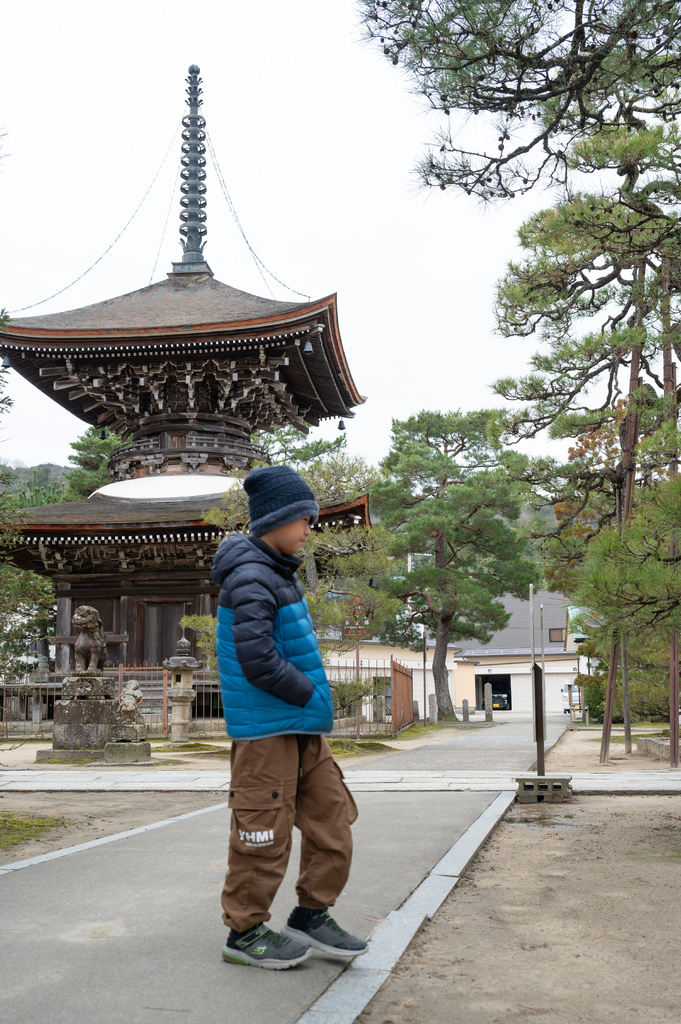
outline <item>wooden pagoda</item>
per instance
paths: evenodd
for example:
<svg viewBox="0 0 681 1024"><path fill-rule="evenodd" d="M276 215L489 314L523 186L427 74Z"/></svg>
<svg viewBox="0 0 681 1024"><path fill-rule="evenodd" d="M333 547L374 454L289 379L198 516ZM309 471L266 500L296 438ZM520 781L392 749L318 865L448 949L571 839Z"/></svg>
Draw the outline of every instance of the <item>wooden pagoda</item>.
<svg viewBox="0 0 681 1024"><path fill-rule="evenodd" d="M205 259L205 123L201 113L199 68L192 64L187 81L189 113L184 117L181 230L183 256L164 281L99 303L61 313L15 319L0 334L0 350L19 374L88 424L121 432L126 442L112 454L109 466L111 483L86 500L30 509L16 563L55 579L58 601L58 671L69 671L73 655L70 621L73 607L86 603L100 610L114 664L157 664L172 651L179 634L178 619L185 613L207 614L213 609L217 593L210 580L210 567L219 532L205 522L204 514L235 481L234 470L247 468L263 455L251 441L252 433L290 424L304 430L329 418L346 418L362 400L351 377L340 336L335 295L302 304L276 301L245 293L216 280ZM368 520L365 500L327 510L324 517L355 522Z"/></svg>

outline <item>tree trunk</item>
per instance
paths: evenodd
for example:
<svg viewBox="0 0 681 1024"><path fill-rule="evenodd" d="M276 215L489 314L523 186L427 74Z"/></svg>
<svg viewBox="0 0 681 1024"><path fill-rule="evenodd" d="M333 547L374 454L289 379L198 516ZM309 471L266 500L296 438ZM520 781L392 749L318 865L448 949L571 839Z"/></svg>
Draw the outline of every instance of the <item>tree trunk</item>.
<svg viewBox="0 0 681 1024"><path fill-rule="evenodd" d="M435 649L432 666L435 691L437 702L439 719L458 720L450 697L446 664L447 647L452 616L441 611L438 616L435 638ZM434 556L435 566L440 569L445 568L445 547L444 534L439 534L435 537L434 548Z"/></svg>
<svg viewBox="0 0 681 1024"><path fill-rule="evenodd" d="M446 661L451 616L445 616L441 614L438 618L435 637L435 648L432 665L434 684L437 701L439 720L458 720L451 700L448 682L448 676Z"/></svg>
<svg viewBox="0 0 681 1024"><path fill-rule="evenodd" d="M632 395L642 385L642 380L639 376L642 347L640 341L632 347L630 367L630 376L627 409L625 420L624 440L622 464L624 483L621 514L618 518L618 527L621 534L622 526L626 526L632 510L635 483L636 451L639 422L639 414L634 405ZM615 658L615 668L610 667L608 678L608 689L606 693L606 714L609 707L610 718L605 722L602 736L601 763L605 763L608 757L616 686L617 664L620 656L614 641L611 650L611 660ZM625 735L629 737L628 745L631 751L631 724L628 694L628 654L626 642L622 645L623 677L626 681L627 697L623 711ZM643 308L646 264L644 259L639 265L637 276L637 327L642 328L644 319Z"/></svg>
<svg viewBox="0 0 681 1024"><path fill-rule="evenodd" d="M629 689L629 671L628 656L627 637L623 635L620 642L622 667L622 695L623 711L624 733L624 750L625 754L632 754L631 719Z"/></svg>
<svg viewBox="0 0 681 1024"><path fill-rule="evenodd" d="M308 589L311 594L318 594L320 589L319 577L317 570L314 552L310 551L305 551L303 555L306 579Z"/></svg>

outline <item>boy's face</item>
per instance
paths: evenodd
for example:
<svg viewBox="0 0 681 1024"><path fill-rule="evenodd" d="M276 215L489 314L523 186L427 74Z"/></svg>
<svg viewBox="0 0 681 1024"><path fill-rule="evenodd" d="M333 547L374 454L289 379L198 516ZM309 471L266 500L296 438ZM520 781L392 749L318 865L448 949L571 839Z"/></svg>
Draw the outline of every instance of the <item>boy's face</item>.
<svg viewBox="0 0 681 1024"><path fill-rule="evenodd" d="M311 516L306 516L293 521L261 535L260 539L280 554L297 555L301 550L309 537L311 532L310 522Z"/></svg>

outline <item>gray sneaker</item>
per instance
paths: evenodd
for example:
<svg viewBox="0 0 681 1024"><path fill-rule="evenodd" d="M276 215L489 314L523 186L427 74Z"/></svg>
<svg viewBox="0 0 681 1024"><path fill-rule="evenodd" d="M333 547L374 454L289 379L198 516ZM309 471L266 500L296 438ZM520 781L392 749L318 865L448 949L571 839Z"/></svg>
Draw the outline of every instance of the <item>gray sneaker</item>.
<svg viewBox="0 0 681 1024"><path fill-rule="evenodd" d="M312 954L308 944L304 945L267 928L264 923L250 930L239 939L228 940L222 950L222 959L229 963L253 966L273 970L281 970L296 966Z"/></svg>
<svg viewBox="0 0 681 1024"><path fill-rule="evenodd" d="M312 917L300 916L295 909L282 929L282 933L292 939L319 950L330 956L342 959L349 959L367 952L368 943L342 929L329 914L327 910L321 911Z"/></svg>

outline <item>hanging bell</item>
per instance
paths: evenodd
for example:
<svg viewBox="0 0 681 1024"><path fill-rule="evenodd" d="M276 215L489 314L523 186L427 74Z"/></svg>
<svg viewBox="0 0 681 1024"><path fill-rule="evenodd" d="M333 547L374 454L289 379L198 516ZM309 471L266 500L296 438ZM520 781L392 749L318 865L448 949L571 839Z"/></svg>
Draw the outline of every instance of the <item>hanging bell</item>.
<svg viewBox="0 0 681 1024"><path fill-rule="evenodd" d="M305 344L303 348L303 353L306 354L312 354L313 352L313 347L310 341L311 340L306 340Z"/></svg>
<svg viewBox="0 0 681 1024"><path fill-rule="evenodd" d="M3 369L11 368L11 362L9 354L5 353L3 357L2 364Z"/></svg>
<svg viewBox="0 0 681 1024"><path fill-rule="evenodd" d="M344 421L341 419L338 424L338 430L343 431L347 428L346 427Z"/></svg>
<svg viewBox="0 0 681 1024"><path fill-rule="evenodd" d="M106 429L104 428L100 430L99 435L99 439L104 440L107 436Z"/></svg>

